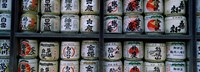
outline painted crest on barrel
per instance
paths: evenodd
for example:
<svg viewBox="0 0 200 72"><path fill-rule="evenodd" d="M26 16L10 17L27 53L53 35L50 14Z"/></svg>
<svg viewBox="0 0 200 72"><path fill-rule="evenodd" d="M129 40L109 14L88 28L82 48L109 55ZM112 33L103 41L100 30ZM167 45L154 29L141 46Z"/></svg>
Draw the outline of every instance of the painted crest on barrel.
<svg viewBox="0 0 200 72"><path fill-rule="evenodd" d="M38 0L23 0L23 10L32 10L37 9L37 2L36 1Z"/></svg>
<svg viewBox="0 0 200 72"><path fill-rule="evenodd" d="M74 57L75 53L75 48L67 46L67 48L66 46L63 50L64 57L69 58Z"/></svg>
<svg viewBox="0 0 200 72"><path fill-rule="evenodd" d="M74 68L69 66L67 66L63 68L62 71L63 72L75 72Z"/></svg>
<svg viewBox="0 0 200 72"><path fill-rule="evenodd" d="M87 22L87 26L85 30L87 32L93 32L93 27L92 23L93 25L93 20L92 19L88 19Z"/></svg>
<svg viewBox="0 0 200 72"><path fill-rule="evenodd" d="M180 5L176 7L174 4L171 8L171 13L178 13L182 11L183 9L184 11L185 6L183 1L181 1Z"/></svg>
<svg viewBox="0 0 200 72"><path fill-rule="evenodd" d="M35 19L32 18L32 19L29 17L25 17L27 16L23 17L22 16L22 20L21 24L22 30L34 30L36 27L36 23Z"/></svg>
<svg viewBox="0 0 200 72"><path fill-rule="evenodd" d="M108 3L107 7L108 5L107 11L110 13L114 13L118 11L118 1L114 1L116 0L113 1L109 3Z"/></svg>
<svg viewBox="0 0 200 72"><path fill-rule="evenodd" d="M71 26L72 20L71 18L65 18L64 23L65 21L65 26L64 24L65 30L71 30L72 24Z"/></svg>
<svg viewBox="0 0 200 72"><path fill-rule="evenodd" d="M64 0L64 1L66 5L64 6L65 10L72 10L72 0Z"/></svg>
<svg viewBox="0 0 200 72"><path fill-rule="evenodd" d="M0 54L3 55L8 55L10 50L10 47L8 43L7 42L3 42L1 43L0 44Z"/></svg>
<svg viewBox="0 0 200 72"><path fill-rule="evenodd" d="M160 60L162 56L161 53L161 48L160 47L156 47L155 50L149 51L149 53L150 55L155 57L156 60Z"/></svg>
<svg viewBox="0 0 200 72"><path fill-rule="evenodd" d="M150 31L160 31L160 25L161 21L158 19L151 19L153 20L149 20L147 26Z"/></svg>
<svg viewBox="0 0 200 72"><path fill-rule="evenodd" d="M118 45L116 48L110 47L108 49L108 58L114 58L116 54L117 54L121 53L118 51L120 50Z"/></svg>
<svg viewBox="0 0 200 72"><path fill-rule="evenodd" d="M45 9L43 10L46 12L52 12L51 8L52 10L52 7L51 0L45 0L44 3L45 1L44 5Z"/></svg>
<svg viewBox="0 0 200 72"><path fill-rule="evenodd" d="M141 19L137 17L135 20L130 20L128 25L126 29L126 31L134 31L141 32L142 30L142 28L140 24L141 20Z"/></svg>
<svg viewBox="0 0 200 72"><path fill-rule="evenodd" d="M86 7L85 11L93 11L93 7L92 2L93 4L92 0L86 0L87 7Z"/></svg>
<svg viewBox="0 0 200 72"><path fill-rule="evenodd" d="M51 31L51 22L50 24L51 20L52 19L45 19L44 27L44 31Z"/></svg>
<svg viewBox="0 0 200 72"><path fill-rule="evenodd" d="M118 32L118 25L117 20L114 20L110 21L107 25L107 31L112 32Z"/></svg>
<svg viewBox="0 0 200 72"><path fill-rule="evenodd" d="M140 4L139 6L141 0L130 0L130 2L129 2L127 7L126 10L127 11L142 11L141 6L140 8Z"/></svg>
<svg viewBox="0 0 200 72"><path fill-rule="evenodd" d="M152 11L160 11L159 7L161 6L159 6L160 0L148 0L146 6L147 10Z"/></svg>
<svg viewBox="0 0 200 72"><path fill-rule="evenodd" d="M4 62L0 63L0 72L8 72L8 62L2 61Z"/></svg>
<svg viewBox="0 0 200 72"><path fill-rule="evenodd" d="M134 46L132 46L129 50L129 55L130 53L132 58L137 58L137 57L139 53L139 51L138 47Z"/></svg>
<svg viewBox="0 0 200 72"><path fill-rule="evenodd" d="M170 29L170 32L173 33L177 33L181 31L183 29L185 29L185 25L183 20L182 20L179 25L179 26L172 25Z"/></svg>
<svg viewBox="0 0 200 72"><path fill-rule="evenodd" d="M48 57L52 57L52 53L50 48L45 49L47 50L43 49L42 50L41 57L44 58Z"/></svg>
<svg viewBox="0 0 200 72"><path fill-rule="evenodd" d="M139 68L136 66L135 66L131 68L130 71L131 72L140 72Z"/></svg>
<svg viewBox="0 0 200 72"><path fill-rule="evenodd" d="M11 14L6 14L2 13L1 15L0 13L0 30L10 30L11 26Z"/></svg>
<svg viewBox="0 0 200 72"><path fill-rule="evenodd" d="M35 47L32 47L29 42L30 41L22 41L21 48L20 52L22 53L19 55L23 56L35 54Z"/></svg>
<svg viewBox="0 0 200 72"><path fill-rule="evenodd" d="M88 49L87 56L94 57L95 55L94 50L95 46L91 45L87 46Z"/></svg>
<svg viewBox="0 0 200 72"><path fill-rule="evenodd" d="M24 60L23 60L21 61L20 62L20 63L18 67L18 72L34 72L35 70L34 69L36 68L32 67L31 66L28 61Z"/></svg>

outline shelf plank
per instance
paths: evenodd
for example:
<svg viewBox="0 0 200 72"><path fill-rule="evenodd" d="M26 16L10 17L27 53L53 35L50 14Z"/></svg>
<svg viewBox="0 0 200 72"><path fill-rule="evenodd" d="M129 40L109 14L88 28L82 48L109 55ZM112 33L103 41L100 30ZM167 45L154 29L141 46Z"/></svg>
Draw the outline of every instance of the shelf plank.
<svg viewBox="0 0 200 72"><path fill-rule="evenodd" d="M168 40L175 39L181 39L186 40L184 39L189 40L191 37L188 35L134 35L120 34L104 34L104 38L107 39L164 39Z"/></svg>
<svg viewBox="0 0 200 72"><path fill-rule="evenodd" d="M95 38L95 39L99 38L99 34L70 34L56 33L16 33L16 37L21 38Z"/></svg>
<svg viewBox="0 0 200 72"><path fill-rule="evenodd" d="M196 35L197 40L200 40L200 35Z"/></svg>
<svg viewBox="0 0 200 72"><path fill-rule="evenodd" d="M99 38L99 34L70 34L54 33L16 33L16 37L25 38ZM134 35L118 34L104 34L104 38L107 39L168 39L166 40L171 39L179 39L188 40L192 38L188 35ZM200 39L200 36L199 37Z"/></svg>
<svg viewBox="0 0 200 72"><path fill-rule="evenodd" d="M10 37L10 32L2 32L1 34L0 32L0 37Z"/></svg>

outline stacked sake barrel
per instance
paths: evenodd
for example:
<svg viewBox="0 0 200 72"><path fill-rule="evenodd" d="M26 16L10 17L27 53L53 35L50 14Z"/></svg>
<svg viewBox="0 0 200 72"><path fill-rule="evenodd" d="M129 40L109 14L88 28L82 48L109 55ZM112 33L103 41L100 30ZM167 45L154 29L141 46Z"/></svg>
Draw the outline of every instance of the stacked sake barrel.
<svg viewBox="0 0 200 72"><path fill-rule="evenodd" d="M133 71L138 71L142 72L146 71L143 69L145 69L144 67L144 63L143 59L145 55L146 56L145 54L144 56L144 49L145 51L144 46L144 42L142 41L124 41L123 52L123 56L125 60L124 61L124 72Z"/></svg>
<svg viewBox="0 0 200 72"><path fill-rule="evenodd" d="M98 41L92 40L83 40L80 46L80 42L76 41L63 41L61 44L61 58L62 60L60 62L60 72L67 72L65 71L74 72L89 72L87 71L98 72L99 70L99 65L98 67L99 63L98 58L99 57L98 50L99 52L98 47Z"/></svg>
<svg viewBox="0 0 200 72"><path fill-rule="evenodd" d="M0 21L1 19L0 24L0 31L1 33L5 32L9 32L11 29L11 13L12 9L11 11L12 4L12 0L1 0L0 5Z"/></svg>
<svg viewBox="0 0 200 72"><path fill-rule="evenodd" d="M99 48L98 41L94 40L84 40L80 43L79 41L61 41L61 45L59 41L44 41L38 42L37 40L29 39L22 39L20 42L20 50L19 55L20 57L18 65L18 72L30 71L33 72L43 72L47 71L54 72L67 72L65 71L74 72L88 72L86 71L98 72L99 70L99 60L98 62L99 56L99 52L98 54ZM1 41L2 44L7 46L5 42L6 41ZM1 61L6 63L8 63L4 61L6 60ZM4 51L5 47L4 49L1 51ZM39 59L38 57L39 55Z"/></svg>
<svg viewBox="0 0 200 72"><path fill-rule="evenodd" d="M179 71L182 72L186 72L186 61L185 63L186 55L186 43L181 41L169 41L171 42L161 43L146 43L145 46L145 61L146 59L145 66L145 72L152 71L171 72L175 72Z"/></svg>
<svg viewBox="0 0 200 72"><path fill-rule="evenodd" d="M185 61L190 62L186 60L187 56L189 56L190 50L188 50L189 48L187 47L187 43L182 41L169 41L171 42L166 42L166 48L167 48L166 52L167 50L166 54L167 52L166 56L166 60L165 64L166 68L166 72L175 72L173 71L177 72L178 71L183 72L187 72L187 68L186 67L190 65L187 63L185 63L187 62Z"/></svg>
<svg viewBox="0 0 200 72"><path fill-rule="evenodd" d="M0 71L7 72L9 72L9 64L10 50L10 40L8 39L0 39L0 63L1 67Z"/></svg>
<svg viewBox="0 0 200 72"><path fill-rule="evenodd" d="M34 72L38 72L38 60L39 62L38 55L38 48L39 50L38 45L39 47L38 42L39 41L32 39L21 39L19 45L20 43L19 48L20 48L19 50L19 54L20 58L18 64L18 72L24 72L29 71Z"/></svg>
<svg viewBox="0 0 200 72"><path fill-rule="evenodd" d="M21 10L20 14L21 12L20 24L18 25L21 32L31 32L35 33L33 32L38 32L39 30L39 22L40 24L39 19L40 7L39 3L40 5L40 1L36 0L27 0L29 1L25 0L23 0L21 1L22 7L20 10Z"/></svg>
<svg viewBox="0 0 200 72"><path fill-rule="evenodd" d="M196 0L196 31L199 35L200 29L200 1L198 0Z"/></svg>
<svg viewBox="0 0 200 72"><path fill-rule="evenodd" d="M187 22L187 18L185 17L186 11L186 5L187 1L183 0L175 0L177 1L171 0L165 0L165 8L164 6L165 10L164 13L166 17L165 18L165 33L168 34L174 34L178 35L187 34L188 31L187 26L188 26ZM173 71L178 71L185 72L187 71L186 66L186 65L190 66L185 62L186 60L186 53L190 53L189 52L189 49L188 52L186 52L187 47L185 46L187 46L185 42L179 41L171 41L173 42L168 42L166 43L167 51L167 61L165 62L166 66L166 72Z"/></svg>
<svg viewBox="0 0 200 72"><path fill-rule="evenodd" d="M182 72L186 72L186 65L187 65L185 61L186 61L186 43L181 41L173 41L160 43L148 42L144 43L143 41L124 41L122 46L121 42L105 42L103 52L103 60L104 58L103 67L103 71L106 72L115 71L126 72L133 71L150 72L154 71L167 72L175 72L179 71Z"/></svg>
<svg viewBox="0 0 200 72"><path fill-rule="evenodd" d="M106 42L104 43L103 56L103 60L104 58L103 65L103 72L112 72L112 71L116 72L117 71L118 72L122 72L123 66L121 59L122 57L122 46L121 42Z"/></svg>
<svg viewBox="0 0 200 72"><path fill-rule="evenodd" d="M200 41L197 41L196 44L197 45L196 48L197 61L197 72L200 72Z"/></svg>
<svg viewBox="0 0 200 72"><path fill-rule="evenodd" d="M12 0L0 0L0 21L1 19L0 24L0 33L9 32L11 31L11 15L12 9L11 11L12 7ZM0 39L0 63L1 67L0 71L7 72L9 72L9 65L10 49L10 40L8 39Z"/></svg>
<svg viewBox="0 0 200 72"><path fill-rule="evenodd" d="M27 0L29 1L24 0L22 1L23 9L23 13L21 18L21 22L19 25L21 31L26 32L31 32L50 33L98 33L99 31L99 13L100 9L99 4L99 0L80 0L82 1L76 0Z"/></svg>
<svg viewBox="0 0 200 72"><path fill-rule="evenodd" d="M116 33L135 34L158 34L156 35L165 34L187 34L187 20L185 16L186 8L185 1L183 0L175 0L177 1L171 0L141 0L137 1L131 0L123 0L123 2L122 4L122 0L106 0L104 3L105 7L104 8L104 14L106 15L104 18L104 27L105 33ZM122 17L123 15L123 21L122 19L121 15Z"/></svg>
<svg viewBox="0 0 200 72"><path fill-rule="evenodd" d="M196 0L196 31L199 35L200 31L200 1L198 0ZM196 46L197 44L196 48L197 62L197 70L195 71L200 72L200 41L197 41Z"/></svg>
<svg viewBox="0 0 200 72"><path fill-rule="evenodd" d="M162 35L164 34L169 35L174 34L178 35L187 34L187 20L185 16L186 8L185 0L136 0L123 0L123 4L121 0L106 0L104 3L104 15L105 13L104 22L104 27L105 33L110 33L110 34L114 33L120 34L118 33L131 34L141 34ZM131 42L126 41L124 44L125 47L123 49L124 59L125 59L124 63L121 62L121 42L106 42L104 46L104 58L105 62L103 67L105 72L114 71L120 71L125 70L125 72L128 71L135 71L137 70L146 72L151 71L160 71L162 72L179 71L183 72L186 71L186 63L184 62L186 58L185 46L185 42L175 41L164 43L145 43L144 52L145 57L144 55L145 62L143 64L142 58L143 60L143 55L142 52L144 51L139 49L143 49L143 44L142 42ZM130 55L128 55L129 53L126 49L132 47L125 46L128 45L132 46L131 45L131 43L133 44L132 50L128 49L129 50L130 50ZM124 70L120 65L124 64ZM139 47L137 51L136 48L138 45L139 45ZM124 16L122 21L122 16ZM131 56L136 56L134 57L130 58L132 57ZM113 57L114 59L111 58Z"/></svg>
<svg viewBox="0 0 200 72"><path fill-rule="evenodd" d="M42 15L41 16L40 23L39 27L40 25L40 32L43 33L58 33L60 30L60 26L61 28L60 23L60 18L61 12L60 14L61 10L60 12L61 9L60 4L61 4L61 0L41 0L37 0L41 2L40 9Z"/></svg>
<svg viewBox="0 0 200 72"><path fill-rule="evenodd" d="M98 3L102 1L98 0L81 0L81 14L82 14L80 22L80 32L83 33L99 33L100 21L98 20L100 20L99 16L100 10L100 3Z"/></svg>
<svg viewBox="0 0 200 72"><path fill-rule="evenodd" d="M99 4L99 0L80 0L82 1L76 0L61 0L61 12L62 16L61 19L60 32L63 33L98 33L99 31L99 15L98 17L100 9Z"/></svg>
<svg viewBox="0 0 200 72"><path fill-rule="evenodd" d="M186 11L186 3L188 3L184 0L175 0L177 1L171 0L165 0L165 7L164 7L165 9L164 14L166 15L165 20L165 33L168 34L187 34L187 26L188 26L187 22L187 18L185 17Z"/></svg>
<svg viewBox="0 0 200 72"><path fill-rule="evenodd" d="M122 33L122 16L121 18L122 14L122 10L123 12L122 7L122 0L106 0L104 3L104 16L105 14L104 21L104 33Z"/></svg>
<svg viewBox="0 0 200 72"><path fill-rule="evenodd" d="M99 57L99 50L100 52L99 47L98 41L94 40L84 40L82 41L81 50L81 54L82 60L80 62L80 72L91 72L89 71L94 72L99 72L100 68L99 67L99 59L98 61Z"/></svg>

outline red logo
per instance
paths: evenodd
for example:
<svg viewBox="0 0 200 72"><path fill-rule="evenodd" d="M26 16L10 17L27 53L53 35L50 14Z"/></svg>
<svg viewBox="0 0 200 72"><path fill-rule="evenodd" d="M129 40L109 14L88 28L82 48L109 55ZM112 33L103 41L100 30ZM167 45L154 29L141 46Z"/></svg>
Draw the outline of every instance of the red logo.
<svg viewBox="0 0 200 72"><path fill-rule="evenodd" d="M135 8L139 5L139 1L135 0L131 0L130 2L132 5L131 4L132 8L137 9Z"/></svg>
<svg viewBox="0 0 200 72"><path fill-rule="evenodd" d="M34 31L36 22L34 18L31 19L31 25L30 23L28 27L30 27L31 31L33 29Z"/></svg>
<svg viewBox="0 0 200 72"><path fill-rule="evenodd" d="M132 46L129 50L129 55L130 53L132 58L133 58L137 56L139 52L139 50L136 46Z"/></svg>
<svg viewBox="0 0 200 72"><path fill-rule="evenodd" d="M160 1L158 0L149 0L146 5L146 8L150 11L158 11L159 9L158 10Z"/></svg>
<svg viewBox="0 0 200 72"><path fill-rule="evenodd" d="M161 21L157 19L155 20L153 19L149 21L147 25L148 29L151 31L156 31L160 30L159 27L160 29L160 25Z"/></svg>
<svg viewBox="0 0 200 72"><path fill-rule="evenodd" d="M31 68L29 64L26 62L20 62L19 66L18 67L18 72L22 72L23 71L27 72L31 72Z"/></svg>
<svg viewBox="0 0 200 72"><path fill-rule="evenodd" d="M62 71L63 72L69 72L67 71L71 72L75 72L73 67L69 67L67 66L63 68Z"/></svg>
<svg viewBox="0 0 200 72"><path fill-rule="evenodd" d="M23 41L21 47L20 54L21 52L20 56L24 56L29 55L29 54L31 51L31 47L29 43L25 41Z"/></svg>
<svg viewBox="0 0 200 72"><path fill-rule="evenodd" d="M71 52L73 53L69 56L72 57L75 55L75 50L72 46L70 52ZM67 57L67 48L65 47L63 51L64 57Z"/></svg>
<svg viewBox="0 0 200 72"><path fill-rule="evenodd" d="M34 10L37 6L36 3L37 5L36 0L32 0L32 7Z"/></svg>
<svg viewBox="0 0 200 72"><path fill-rule="evenodd" d="M140 72L139 68L136 66L132 68L131 68L130 72Z"/></svg>
<svg viewBox="0 0 200 72"><path fill-rule="evenodd" d="M140 4L140 0L128 0L131 2L129 2L127 7L126 10L129 11L135 11L133 10L141 11L139 4Z"/></svg>
<svg viewBox="0 0 200 72"><path fill-rule="evenodd" d="M138 31L136 32L141 31L140 22L141 20L138 18L134 19L136 20L130 20L128 25L126 29L126 31Z"/></svg>

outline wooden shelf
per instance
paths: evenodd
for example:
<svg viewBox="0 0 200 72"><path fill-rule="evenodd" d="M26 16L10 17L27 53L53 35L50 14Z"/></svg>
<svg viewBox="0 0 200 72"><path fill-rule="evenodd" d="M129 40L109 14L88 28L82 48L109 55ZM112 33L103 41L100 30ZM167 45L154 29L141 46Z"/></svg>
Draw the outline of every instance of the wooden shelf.
<svg viewBox="0 0 200 72"><path fill-rule="evenodd" d="M173 39L182 40L189 40L191 37L188 35L133 35L119 34L104 34L104 38L107 39L164 39L168 40L169 38L169 40Z"/></svg>
<svg viewBox="0 0 200 72"><path fill-rule="evenodd" d="M10 37L10 32L2 32L1 34L0 32L0 37L4 38L7 37L7 38Z"/></svg>
<svg viewBox="0 0 200 72"><path fill-rule="evenodd" d="M200 35L196 35L197 40L200 40Z"/></svg>
<svg viewBox="0 0 200 72"><path fill-rule="evenodd" d="M21 38L91 38L98 39L99 38L99 34L70 34L56 33L16 33L16 37Z"/></svg>

